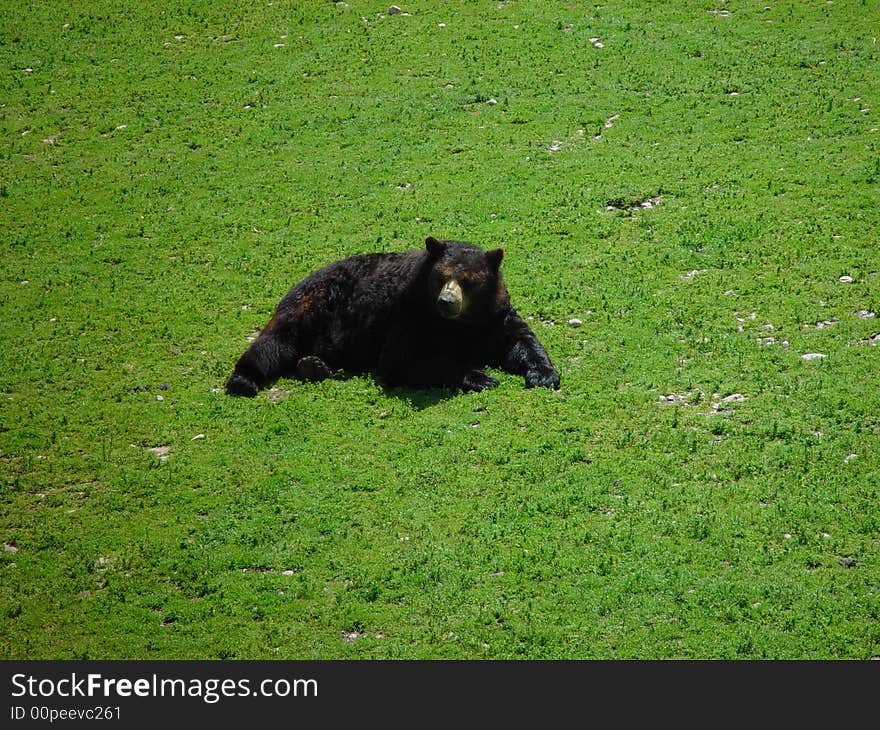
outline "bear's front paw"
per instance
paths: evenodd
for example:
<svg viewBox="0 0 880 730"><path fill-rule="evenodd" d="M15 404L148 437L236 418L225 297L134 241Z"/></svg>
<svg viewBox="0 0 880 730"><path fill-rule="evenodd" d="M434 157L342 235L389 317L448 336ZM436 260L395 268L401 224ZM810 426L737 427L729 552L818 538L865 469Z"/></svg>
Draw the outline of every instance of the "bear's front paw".
<svg viewBox="0 0 880 730"><path fill-rule="evenodd" d="M548 388L559 389L560 385L560 378L558 372L552 367L541 367L528 370L525 376L526 387L544 387Z"/></svg>
<svg viewBox="0 0 880 730"><path fill-rule="evenodd" d="M472 370L465 375L461 386L463 391L472 391L476 392L495 387L500 383L494 378L479 370Z"/></svg>
<svg viewBox="0 0 880 730"><path fill-rule="evenodd" d="M258 386L250 379L242 375L234 373L228 380L226 384L226 392L230 395L237 395L249 397L253 397L257 395L258 391Z"/></svg>

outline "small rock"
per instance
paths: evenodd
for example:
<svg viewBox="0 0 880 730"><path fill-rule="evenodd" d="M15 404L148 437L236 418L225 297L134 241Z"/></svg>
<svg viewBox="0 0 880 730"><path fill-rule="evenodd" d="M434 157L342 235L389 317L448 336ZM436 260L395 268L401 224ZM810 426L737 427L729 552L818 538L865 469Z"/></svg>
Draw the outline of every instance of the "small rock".
<svg viewBox="0 0 880 730"><path fill-rule="evenodd" d="M856 313L858 317L866 320L875 318L875 313L867 310L860 310Z"/></svg>
<svg viewBox="0 0 880 730"><path fill-rule="evenodd" d="M844 463L848 463L858 457L858 454L854 453L850 454L844 458Z"/></svg>
<svg viewBox="0 0 880 730"><path fill-rule="evenodd" d="M744 395L739 393L735 393L727 396L721 400L726 403L735 402L742 402L746 399Z"/></svg>
<svg viewBox="0 0 880 730"><path fill-rule="evenodd" d="M827 354L819 353L808 353L802 355L800 359L807 360L815 360L825 358Z"/></svg>
<svg viewBox="0 0 880 730"><path fill-rule="evenodd" d="M200 433L191 438L191 441L202 440L203 440L207 437L205 435Z"/></svg>
<svg viewBox="0 0 880 730"><path fill-rule="evenodd" d="M284 390L273 387L266 391L266 396L268 400L272 402L276 402L290 394L291 390Z"/></svg>
<svg viewBox="0 0 880 730"><path fill-rule="evenodd" d="M660 395L658 399L660 402L669 403L678 403L683 402L686 396L678 394L671 394L669 395Z"/></svg>
<svg viewBox="0 0 880 730"><path fill-rule="evenodd" d="M771 345L775 343L775 338L771 337L767 337L765 338L758 338L757 343L761 346L766 346Z"/></svg>
<svg viewBox="0 0 880 730"><path fill-rule="evenodd" d="M342 634L342 638L343 642L347 643L351 643L355 641L361 637L360 633L356 631L349 632L343 631Z"/></svg>
<svg viewBox="0 0 880 730"><path fill-rule="evenodd" d="M581 326L582 325L582 321L581 320L576 318L573 318L568 321L568 325L573 328L577 328Z"/></svg>
<svg viewBox="0 0 880 730"><path fill-rule="evenodd" d="M842 275L844 276L839 277L838 281L841 283L851 283L854 281L852 277L847 275Z"/></svg>
<svg viewBox="0 0 880 730"><path fill-rule="evenodd" d="M395 5L391 5L388 9L388 14L391 15L396 14L400 14L402 11L400 7Z"/></svg>
<svg viewBox="0 0 880 730"><path fill-rule="evenodd" d="M157 446L153 447L144 447L144 450L152 453L161 461L167 461L169 457L170 446Z"/></svg>
<svg viewBox="0 0 880 730"><path fill-rule="evenodd" d="M157 394L155 397L157 401L162 402L164 401L164 397L161 395Z"/></svg>
<svg viewBox="0 0 880 730"><path fill-rule="evenodd" d="M842 567L846 568L850 568L855 567L857 563L856 559L848 558L841 558L838 562Z"/></svg>
<svg viewBox="0 0 880 730"><path fill-rule="evenodd" d="M4 552L17 553L19 549L18 547L10 543L4 542L3 545Z"/></svg>
<svg viewBox="0 0 880 730"><path fill-rule="evenodd" d="M489 105L495 105L498 103L496 99L492 98L491 98L486 101L486 103Z"/></svg>
<svg viewBox="0 0 880 730"><path fill-rule="evenodd" d="M282 575L285 576L292 576L296 573L294 572L296 571L288 569L282 571Z"/></svg>

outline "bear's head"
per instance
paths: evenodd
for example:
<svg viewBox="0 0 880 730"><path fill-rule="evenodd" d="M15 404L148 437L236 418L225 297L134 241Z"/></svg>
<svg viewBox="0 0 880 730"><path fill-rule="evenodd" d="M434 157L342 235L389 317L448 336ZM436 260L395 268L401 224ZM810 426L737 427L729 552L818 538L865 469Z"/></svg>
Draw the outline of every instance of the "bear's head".
<svg viewBox="0 0 880 730"><path fill-rule="evenodd" d="M430 265L428 280L428 291L431 305L436 313L447 320L469 323L487 322L497 308L507 303L507 293L502 280L500 267L503 257L502 248L486 251L470 243L455 241L440 241L433 237L427 237L426 244Z"/></svg>

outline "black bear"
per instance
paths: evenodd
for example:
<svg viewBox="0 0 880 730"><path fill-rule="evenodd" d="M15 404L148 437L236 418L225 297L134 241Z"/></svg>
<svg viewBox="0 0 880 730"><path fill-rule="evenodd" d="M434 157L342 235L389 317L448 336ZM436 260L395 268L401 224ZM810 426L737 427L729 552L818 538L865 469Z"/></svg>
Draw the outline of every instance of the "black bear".
<svg viewBox="0 0 880 730"><path fill-rule="evenodd" d="M526 385L559 388L560 377L534 333L512 307L500 272L503 249L486 251L467 242L441 241L428 236L424 250L356 255L330 264L304 278L283 297L270 321L238 360L225 388L229 394L251 396L281 376L317 382L340 370L352 373L374 372L385 385L417 388L450 387L475 392L498 385L498 381L481 370L486 365L524 376Z"/></svg>

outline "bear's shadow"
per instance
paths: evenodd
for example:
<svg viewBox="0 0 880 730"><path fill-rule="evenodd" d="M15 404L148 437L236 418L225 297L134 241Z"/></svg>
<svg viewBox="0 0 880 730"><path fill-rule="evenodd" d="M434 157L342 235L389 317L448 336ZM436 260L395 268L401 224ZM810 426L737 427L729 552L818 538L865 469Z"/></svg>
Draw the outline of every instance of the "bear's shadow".
<svg viewBox="0 0 880 730"><path fill-rule="evenodd" d="M401 387L391 387L378 382L386 396L407 402L415 410L423 410L460 395L465 394L457 389L443 388L425 389L421 390Z"/></svg>
<svg viewBox="0 0 880 730"><path fill-rule="evenodd" d="M465 395L462 391L454 388L442 387L419 389L400 386L389 386L377 378L367 375L339 370L333 373L329 379L335 381L347 381L357 378L368 378L379 387L386 396L404 401L413 408L417 410L423 410L455 397ZM281 378L269 388L280 392L289 399L297 389L307 387L321 387L321 382L310 383L297 379L289 379Z"/></svg>

